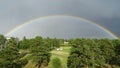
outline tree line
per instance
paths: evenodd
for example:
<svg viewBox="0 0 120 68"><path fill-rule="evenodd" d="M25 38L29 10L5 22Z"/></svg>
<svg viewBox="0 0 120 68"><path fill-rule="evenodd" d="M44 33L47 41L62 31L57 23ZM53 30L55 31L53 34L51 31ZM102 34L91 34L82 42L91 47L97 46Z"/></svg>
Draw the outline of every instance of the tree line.
<svg viewBox="0 0 120 68"><path fill-rule="evenodd" d="M25 37L21 40L20 40L17 38L12 37L8 39L2 35L0 35L0 68L22 68L27 64L29 63L29 59L30 60L35 63L35 67L40 68L48 65L51 60L50 59L52 55L51 52L54 49L58 48L62 46L67 46L71 47L71 51L67 61L67 67L70 68L120 68L120 39L78 39L66 39L68 40L53 38L48 38L50 37L44 38L40 36L37 36L34 38L29 39ZM29 54L31 58L25 58L26 54L27 55ZM70 43L64 45L64 41L65 43L66 41ZM56 59L54 63L57 62ZM24 52L20 51L23 50L24 50Z"/></svg>

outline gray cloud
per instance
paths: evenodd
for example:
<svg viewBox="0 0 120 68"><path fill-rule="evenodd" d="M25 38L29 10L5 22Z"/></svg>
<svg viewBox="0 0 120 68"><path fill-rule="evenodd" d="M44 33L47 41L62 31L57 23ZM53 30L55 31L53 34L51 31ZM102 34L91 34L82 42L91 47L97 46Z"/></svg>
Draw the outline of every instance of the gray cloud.
<svg viewBox="0 0 120 68"><path fill-rule="evenodd" d="M1 31L0 33L4 33L3 34L8 31L15 27L17 25L21 24L26 21L43 16L59 14L63 14L70 15L78 16L89 19L105 26L111 30L116 33L119 33L119 31L115 29L120 28L120 27L117 26L120 25L118 22L120 22L120 4L120 0L56 0L23 0L11 0L7 1L3 0L0 0L0 31ZM117 21L114 20L118 19L117 20ZM11 25L8 25L9 24Z"/></svg>

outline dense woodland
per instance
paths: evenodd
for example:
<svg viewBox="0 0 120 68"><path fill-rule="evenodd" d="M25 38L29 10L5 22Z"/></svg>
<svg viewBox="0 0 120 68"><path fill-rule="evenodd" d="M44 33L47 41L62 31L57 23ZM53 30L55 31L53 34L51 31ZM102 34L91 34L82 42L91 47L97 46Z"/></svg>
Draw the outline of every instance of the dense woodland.
<svg viewBox="0 0 120 68"><path fill-rule="evenodd" d="M120 40L118 39L66 39L68 40L63 39L49 38L44 38L40 36L36 36L35 38L28 39L25 37L21 40L20 40L17 38L12 37L8 39L5 36L1 35L0 36L0 68L24 68L30 61L34 63L36 68L43 68L48 66L50 61L51 61L51 55L52 57L51 51L57 48L64 47L71 47L70 52L68 57L67 62L66 64L68 68L120 68ZM62 63L59 58L56 57L53 62L54 67L63 68L65 67L60 67L61 63ZM63 42L68 42L67 44Z"/></svg>
<svg viewBox="0 0 120 68"><path fill-rule="evenodd" d="M120 40L116 39L117 40L101 39L72 39L74 40L70 40L70 44L72 45L70 56L69 55L68 60L67 64L68 68L120 68Z"/></svg>

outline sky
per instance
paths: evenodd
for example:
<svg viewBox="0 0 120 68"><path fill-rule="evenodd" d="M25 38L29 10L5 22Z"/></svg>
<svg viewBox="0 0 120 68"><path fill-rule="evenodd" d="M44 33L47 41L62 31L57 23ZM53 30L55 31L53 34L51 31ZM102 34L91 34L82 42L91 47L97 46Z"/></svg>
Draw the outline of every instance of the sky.
<svg viewBox="0 0 120 68"><path fill-rule="evenodd" d="M17 28L13 30L8 33L7 32L7 37L19 37L17 38L22 39L25 35L28 38L32 38L36 36L48 37L53 38L71 39L72 38L103 38L116 39L116 37L112 34L101 27L92 22L82 18L71 16L59 15L55 15L57 16L49 16L36 19L26 23L18 28Z"/></svg>
<svg viewBox="0 0 120 68"><path fill-rule="evenodd" d="M115 34L120 37L120 6L120 0L18 0L0 0L0 34L5 34L17 26L26 22L30 20L45 16L54 15L66 15L77 16L88 19L89 20L93 21L106 28Z"/></svg>

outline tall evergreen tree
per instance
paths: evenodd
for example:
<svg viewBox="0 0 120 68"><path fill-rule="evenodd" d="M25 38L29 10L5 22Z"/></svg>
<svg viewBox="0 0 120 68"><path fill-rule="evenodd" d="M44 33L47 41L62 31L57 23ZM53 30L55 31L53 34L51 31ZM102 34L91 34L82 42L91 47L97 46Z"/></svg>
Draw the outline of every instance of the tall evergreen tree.
<svg viewBox="0 0 120 68"><path fill-rule="evenodd" d="M43 65L43 66L47 66L50 60L51 53L50 55L49 50L48 48L43 41L42 37L37 36L36 38L32 40L33 42L32 41L33 44L31 46L31 52L33 57L33 61L36 62L36 67L39 68Z"/></svg>

